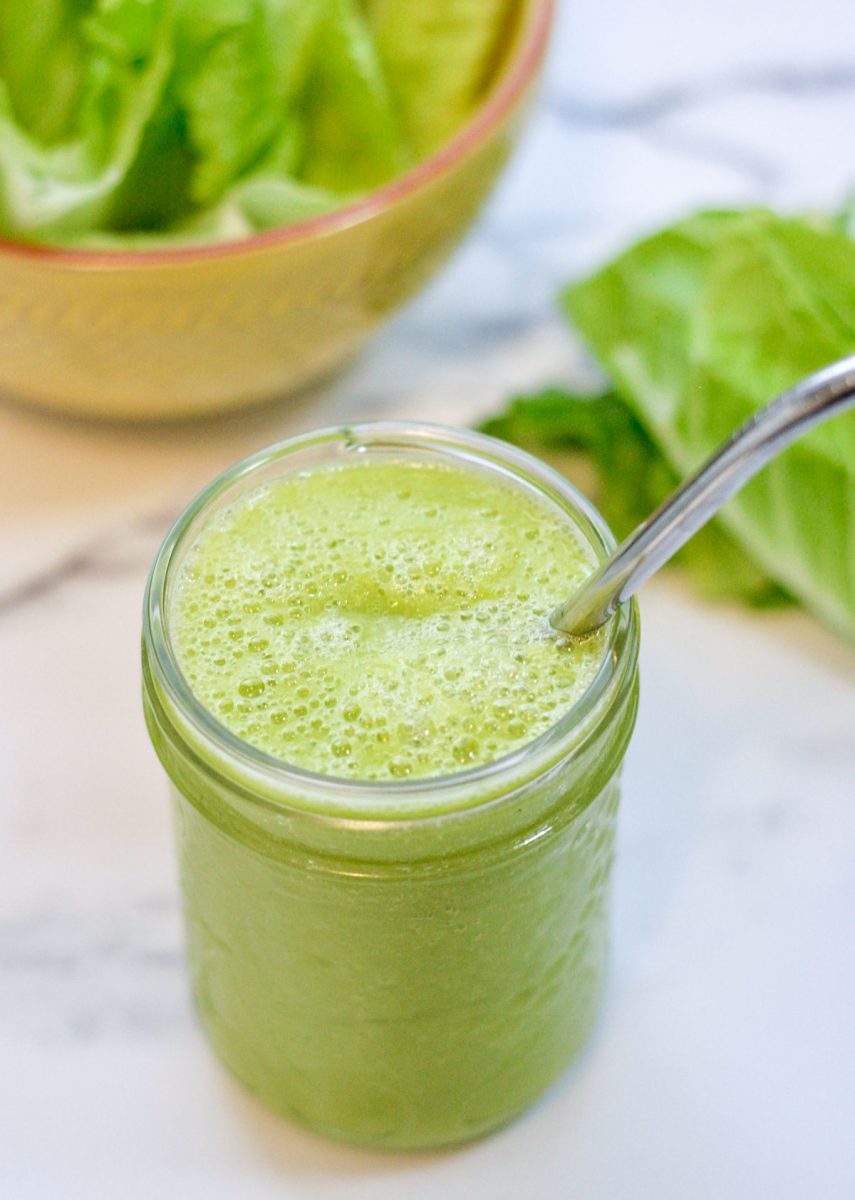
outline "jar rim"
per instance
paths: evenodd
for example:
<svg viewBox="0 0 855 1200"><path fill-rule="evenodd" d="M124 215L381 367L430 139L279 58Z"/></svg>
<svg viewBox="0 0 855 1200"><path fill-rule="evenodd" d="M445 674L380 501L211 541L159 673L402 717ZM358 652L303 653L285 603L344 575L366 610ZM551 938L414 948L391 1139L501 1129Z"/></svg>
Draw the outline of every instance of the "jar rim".
<svg viewBox="0 0 855 1200"><path fill-rule="evenodd" d="M351 779L314 772L282 761L248 742L221 724L196 696L181 669L170 633L167 592L181 558L207 514L263 471L302 451L332 450L344 457L367 451L420 452L493 472L549 501L573 520L595 554L602 558L615 550L615 538L594 505L565 477L529 453L493 437L462 428L426 422L383 420L330 426L282 440L253 453L225 470L195 496L172 525L157 553L146 585L143 614L143 641L147 669L159 693L202 757L215 763L222 774L260 793L256 798L266 807L280 807L371 823L397 818L423 819L465 809L480 808L523 783L537 779L581 746L601 723L621 682L633 678L638 652L638 619L635 601L622 607L610 621L601 663L586 690L552 725L535 739L490 762L453 773L402 780Z"/></svg>

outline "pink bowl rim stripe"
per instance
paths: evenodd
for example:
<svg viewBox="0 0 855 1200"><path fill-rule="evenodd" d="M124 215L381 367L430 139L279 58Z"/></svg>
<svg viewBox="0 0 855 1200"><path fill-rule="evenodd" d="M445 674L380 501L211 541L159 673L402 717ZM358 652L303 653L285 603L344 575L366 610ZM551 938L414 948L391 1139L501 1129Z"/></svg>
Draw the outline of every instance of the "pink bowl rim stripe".
<svg viewBox="0 0 855 1200"><path fill-rule="evenodd" d="M364 222L425 186L452 168L485 141L511 110L530 84L544 56L553 19L556 0L536 0L527 18L528 27L523 33L521 44L514 58L482 105L456 135L432 155L409 171L351 204L322 215L240 239L198 246L145 250L76 250L0 238L0 254L41 261L59 266L101 268L130 267L141 268L234 256L331 234Z"/></svg>

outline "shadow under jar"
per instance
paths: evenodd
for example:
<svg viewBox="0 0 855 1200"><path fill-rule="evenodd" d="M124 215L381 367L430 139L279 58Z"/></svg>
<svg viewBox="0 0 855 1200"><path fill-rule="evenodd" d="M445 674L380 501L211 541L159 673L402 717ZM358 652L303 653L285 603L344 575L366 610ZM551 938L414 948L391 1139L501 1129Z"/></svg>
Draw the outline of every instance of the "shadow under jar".
<svg viewBox="0 0 855 1200"><path fill-rule="evenodd" d="M607 910L621 762L634 724L637 701L638 612L630 604L611 621L598 669L581 697L537 739L486 765L426 778L373 782L314 774L272 757L227 730L201 705L180 668L170 626L176 576L199 530L240 494L289 474L339 462L354 453L445 463L490 476L527 494L570 525L599 558L612 551L613 539L599 516L565 480L529 456L489 438L436 426L384 423L323 431L267 449L224 474L188 507L166 539L152 570L145 601L143 647L144 705L153 744L172 782L189 954L197 1009L213 1046L229 1069L269 1106L331 1136L368 1145L409 1148L449 1145L486 1133L525 1109L566 1066L589 1035L598 1008L606 954Z"/></svg>

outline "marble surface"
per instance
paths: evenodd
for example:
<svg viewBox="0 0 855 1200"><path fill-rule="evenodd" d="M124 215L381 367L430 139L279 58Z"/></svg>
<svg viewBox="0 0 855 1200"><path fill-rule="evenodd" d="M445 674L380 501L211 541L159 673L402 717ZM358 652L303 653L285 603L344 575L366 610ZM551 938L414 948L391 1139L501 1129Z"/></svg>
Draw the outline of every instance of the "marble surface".
<svg viewBox="0 0 855 1200"><path fill-rule="evenodd" d="M222 1074L203 1043L188 1007L164 781L145 734L138 699L138 622L145 569L171 517L204 481L239 455L284 435L346 416L410 415L465 423L496 406L512 391L585 374L578 350L552 309L554 288L637 232L701 204L836 205L855 182L855 14L847 0L655 3L573 1L562 12L540 105L524 146L472 237L442 276L368 351L350 374L323 393L241 418L170 430L104 428L0 408L0 1192L11 1200L152 1197L318 1200L455 1197L599 1200L752 1198L850 1200L855 1188L855 652L800 613L758 616L702 604L672 579L652 583L644 596L643 698L637 733L628 758L615 896L612 977L599 1031L583 1060L522 1120L488 1141L448 1155L376 1156L324 1143L267 1115Z"/></svg>

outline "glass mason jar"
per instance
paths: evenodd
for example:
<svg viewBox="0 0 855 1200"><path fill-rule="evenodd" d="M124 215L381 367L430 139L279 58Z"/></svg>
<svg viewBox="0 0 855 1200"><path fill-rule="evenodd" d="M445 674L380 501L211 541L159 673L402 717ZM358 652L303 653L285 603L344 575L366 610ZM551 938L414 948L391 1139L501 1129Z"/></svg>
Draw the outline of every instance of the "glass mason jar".
<svg viewBox="0 0 855 1200"><path fill-rule="evenodd" d="M620 768L636 713L638 626L634 604L613 618L600 670L583 697L537 740L490 764L435 778L376 783L320 776L276 760L231 734L202 707L180 672L170 634L170 593L182 558L201 526L246 487L357 453L438 460L493 475L532 494L577 527L599 556L612 550L613 539L600 517L566 480L525 453L482 435L435 426L387 422L324 431L280 443L231 468L190 504L167 537L153 566L145 599L143 646L144 706L154 746L172 782L192 986L201 1020L216 1051L233 1073L269 1106L331 1136L386 1147L427 1147L467 1140L506 1122L530 1103L560 1073L586 1040L598 1007L605 961L607 908Z"/></svg>

